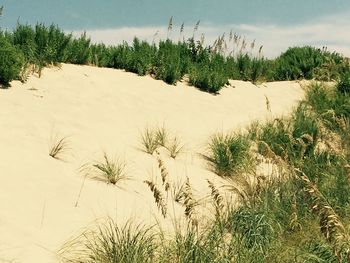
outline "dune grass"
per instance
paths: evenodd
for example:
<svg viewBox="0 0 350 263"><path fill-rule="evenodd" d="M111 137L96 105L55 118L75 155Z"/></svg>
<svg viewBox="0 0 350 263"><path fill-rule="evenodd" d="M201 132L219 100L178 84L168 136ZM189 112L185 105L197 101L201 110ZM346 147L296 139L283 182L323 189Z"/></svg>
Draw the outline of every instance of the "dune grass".
<svg viewBox="0 0 350 263"><path fill-rule="evenodd" d="M67 137L63 137L53 136L55 137L51 137L49 148L49 156L50 156L55 159L62 160L63 160L67 152L70 148L70 142L69 142Z"/></svg>
<svg viewBox="0 0 350 263"><path fill-rule="evenodd" d="M227 177L233 176L236 174L242 173L247 171L253 167L253 160L250 151L251 142L248 137L242 134L215 134L211 139L209 146L209 153L206 157L212 170L220 176Z"/></svg>
<svg viewBox="0 0 350 263"><path fill-rule="evenodd" d="M152 128L146 127L141 134L141 149L145 152L152 155L161 147L163 147L168 150L170 157L175 159L178 154L182 152L184 145L178 136L173 136L165 126L161 126Z"/></svg>
<svg viewBox="0 0 350 263"><path fill-rule="evenodd" d="M103 263L126 262L153 262L153 260L157 246L154 235L151 228L147 228L141 225L134 224L130 221L119 227L116 222L109 218L109 219L98 224L96 229L92 230L88 230L76 238L66 243L59 253L62 255L62 262L90 262Z"/></svg>
<svg viewBox="0 0 350 263"><path fill-rule="evenodd" d="M95 170L97 175L96 178L97 178L108 183L115 185L119 182L128 178L126 174L126 163L122 160L118 158L112 158L107 155L107 153L103 153L103 159L104 160L93 163L92 165Z"/></svg>

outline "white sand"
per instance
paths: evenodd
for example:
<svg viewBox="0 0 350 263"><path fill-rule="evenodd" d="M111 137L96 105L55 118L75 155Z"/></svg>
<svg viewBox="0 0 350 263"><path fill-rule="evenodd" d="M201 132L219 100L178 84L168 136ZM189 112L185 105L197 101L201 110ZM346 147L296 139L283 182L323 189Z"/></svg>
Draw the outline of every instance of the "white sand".
<svg viewBox="0 0 350 263"><path fill-rule="evenodd" d="M277 82L256 86L250 83L239 81L230 81L234 87L224 88L217 97L181 83L176 86L171 86L147 76L141 77L118 70L63 64L61 69L55 68L45 69L41 78L31 76L25 84L14 81L10 89L0 91L0 260L15 260L12 262L58 262L55 254L62 244L97 219L109 216L121 223L130 218L148 225L161 217L154 202L152 194L143 180L153 177L159 179L156 158L139 150L140 132L147 126L164 125L185 142L185 152L175 160L167 157L164 150L162 155L170 174L171 180L175 182L188 176L197 196L203 198L209 192L206 179L217 180L217 176L209 172L204 162L197 153L204 153L209 136L218 131L228 131L243 127L253 120L261 120L288 113L303 96L303 91L297 82ZM84 178L78 169L84 163L100 159L104 150L111 155L120 156L126 160L130 179L122 184L120 188L90 179L86 179L77 208L75 204ZM50 136L68 136L70 147L63 162L52 158L48 155ZM169 217L161 223L170 226L173 208L169 207ZM270 102L272 113L267 112L265 94ZM174 204L178 216L183 213L180 205Z"/></svg>

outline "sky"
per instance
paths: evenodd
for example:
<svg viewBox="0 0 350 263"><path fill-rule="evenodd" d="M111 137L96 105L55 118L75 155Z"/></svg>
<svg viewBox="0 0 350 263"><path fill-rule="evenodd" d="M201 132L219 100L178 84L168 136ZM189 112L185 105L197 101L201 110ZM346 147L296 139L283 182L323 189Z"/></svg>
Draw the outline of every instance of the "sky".
<svg viewBox="0 0 350 263"><path fill-rule="evenodd" d="M117 44L123 41L130 41L136 36L147 41L151 41L168 37L167 29L169 20L173 16L173 27L168 36L175 40L180 39L179 28L183 22L185 26L185 37L192 37L195 23L200 20L200 24L195 36L199 39L201 34L204 34L206 44L211 44L220 35L233 31L250 41L256 40L256 46L263 45L264 56L273 57L292 46L309 45L320 47L327 46L329 50L334 50L350 57L350 0L206 0L178 0L174 1L160 0L21 0L0 0L0 6L4 7L3 13L0 19L0 27L10 29L14 28L18 22L33 25L38 22L49 24L54 23L66 31L78 35L85 31L91 38L93 42L102 42L108 44Z"/></svg>

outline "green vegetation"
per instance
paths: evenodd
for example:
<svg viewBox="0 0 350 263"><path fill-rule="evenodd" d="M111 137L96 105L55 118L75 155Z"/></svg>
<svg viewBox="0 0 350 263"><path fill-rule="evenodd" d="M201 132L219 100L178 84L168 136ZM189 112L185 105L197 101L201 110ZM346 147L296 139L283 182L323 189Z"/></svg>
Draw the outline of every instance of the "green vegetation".
<svg viewBox="0 0 350 263"><path fill-rule="evenodd" d="M221 36L210 46L204 46L204 36L199 40L195 40L194 36L186 40L175 42L168 39L151 44L135 38L131 45L125 42L116 46L107 46L103 44L92 44L90 40L85 33L77 38L65 33L55 25L47 26L38 23L35 27L18 24L13 31L0 31L0 83L6 87L12 79L25 80L24 72L31 66L41 77L41 72L44 67L51 64L68 63L123 69L142 76L148 74L167 83L176 85L178 81L184 80L204 91L216 94L228 83L228 79L236 79L250 81L255 83L263 81L307 79L328 80L339 80L341 75L350 72L349 60L337 53L308 46L290 48L275 59L265 59L262 54L262 46L257 50L254 40L249 46L246 40L235 34L230 33L229 37ZM194 30L198 30L198 24ZM234 47L231 51L229 47ZM344 79L339 83L344 83Z"/></svg>
<svg viewBox="0 0 350 263"><path fill-rule="evenodd" d="M6 88L8 86L10 81L14 79L19 79L23 64L24 61L23 56L19 50L8 41L5 37L0 35L0 85L2 85Z"/></svg>
<svg viewBox="0 0 350 263"><path fill-rule="evenodd" d="M153 262L156 245L154 237L151 232L151 229L140 226L134 226L129 222L119 228L112 219L109 219L95 231L87 231L72 243L66 244L65 253L73 249L78 249L79 253L73 250L74 256L72 259L68 259L68 254L63 256L70 262L87 262L104 263L123 262L127 263L146 262Z"/></svg>
<svg viewBox="0 0 350 263"><path fill-rule="evenodd" d="M177 155L181 152L184 146L181 141L177 136L171 136L169 131L164 126L152 128L146 127L144 131L141 134L141 142L142 150L147 153L152 155L159 147L163 147L167 149L169 153L170 157L175 159Z"/></svg>
<svg viewBox="0 0 350 263"><path fill-rule="evenodd" d="M245 135L239 134L233 134L228 135L218 134L213 137L209 145L209 156L206 157L213 171L219 175L224 177L228 176L229 177L249 170L253 165L253 159L250 150L251 143Z"/></svg>
<svg viewBox="0 0 350 263"><path fill-rule="evenodd" d="M348 71L347 73L342 75L338 83L337 84L337 90L342 93L350 93L350 74Z"/></svg>

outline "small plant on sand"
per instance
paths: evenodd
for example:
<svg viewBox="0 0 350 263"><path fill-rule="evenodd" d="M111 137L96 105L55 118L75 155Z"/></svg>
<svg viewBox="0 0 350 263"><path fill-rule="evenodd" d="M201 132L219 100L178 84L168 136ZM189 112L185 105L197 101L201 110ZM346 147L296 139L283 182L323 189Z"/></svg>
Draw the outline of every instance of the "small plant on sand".
<svg viewBox="0 0 350 263"><path fill-rule="evenodd" d="M168 136L169 138L168 132L164 125L163 126L156 129L155 130L155 135L158 146L161 146L166 147L168 140Z"/></svg>
<svg viewBox="0 0 350 263"><path fill-rule="evenodd" d="M171 157L175 159L178 154L182 151L184 145L181 142L178 137L175 136L171 141L169 141L166 147L168 149L170 156Z"/></svg>
<svg viewBox="0 0 350 263"><path fill-rule="evenodd" d="M59 137L55 136L54 138L51 138L51 140L49 148L49 156L50 156L56 159L62 160L64 156L64 155L69 148L69 143L67 139L67 137Z"/></svg>
<svg viewBox="0 0 350 263"><path fill-rule="evenodd" d="M224 177L227 176L231 176L238 173L246 171L253 166L253 159L250 152L250 147L251 143L249 139L245 136L241 134L230 134L228 135L218 134L213 136L209 145L209 156L206 157L213 171L219 175Z"/></svg>
<svg viewBox="0 0 350 263"><path fill-rule="evenodd" d="M151 129L147 127L141 135L141 143L143 147L143 149L146 153L153 154L159 146L159 139L158 137L159 135L155 129Z"/></svg>
<svg viewBox="0 0 350 263"><path fill-rule="evenodd" d="M147 127L143 132L141 135L141 142L143 150L147 153L152 154L160 147L164 147L168 149L172 158L175 158L177 154L181 151L182 147L182 146L178 138L176 137L170 140L169 132L168 131L165 127L164 125L160 127L151 128Z"/></svg>
<svg viewBox="0 0 350 263"><path fill-rule="evenodd" d="M97 169L98 175L97 179L98 178L102 180L115 185L116 184L121 180L127 179L126 173L125 168L126 170L126 164L125 162L120 160L121 159L113 159L109 158L105 152L104 154L103 159L104 160L93 164L93 168Z"/></svg>

